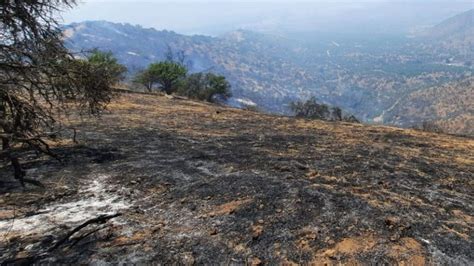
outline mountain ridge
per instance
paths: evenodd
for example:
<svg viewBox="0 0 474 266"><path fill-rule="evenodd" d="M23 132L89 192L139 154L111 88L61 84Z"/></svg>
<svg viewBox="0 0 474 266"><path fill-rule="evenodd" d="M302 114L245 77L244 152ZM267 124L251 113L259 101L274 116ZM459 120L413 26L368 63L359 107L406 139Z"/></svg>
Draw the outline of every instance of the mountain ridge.
<svg viewBox="0 0 474 266"><path fill-rule="evenodd" d="M432 27L426 32L423 34L431 38L445 38L445 37L453 34L457 34L464 31L464 32L471 31L474 26L473 22L474 18L474 9L472 9L456 15L447 19ZM466 33L462 33L463 35Z"/></svg>
<svg viewBox="0 0 474 266"><path fill-rule="evenodd" d="M444 48L453 51L457 51L464 55L473 57L474 51L474 9L472 9L449 18L434 26L421 33L419 37L429 40L424 42L436 42Z"/></svg>
<svg viewBox="0 0 474 266"><path fill-rule="evenodd" d="M230 81L234 98L229 101L235 106L240 106L242 102L252 102L263 110L275 113L290 114L288 104L293 101L308 98L314 96L324 103L342 108L365 122L378 122L402 126L413 126L413 121L396 119L396 115L385 116L396 103L405 104L403 100L412 92L459 81L472 74L472 66L470 67L465 56L454 56L448 52L441 52L436 48L405 39L398 40L386 39L376 42L367 41L335 40L329 36L315 43L310 44L284 37L253 32L246 30L237 30L217 37L198 35L182 35L175 32L117 23L89 21L65 26L66 37L72 50L77 51L99 48L112 51L121 63L125 64L133 74L153 62L163 60L168 47L175 51L183 51L190 63L190 72L212 71L225 76Z"/></svg>

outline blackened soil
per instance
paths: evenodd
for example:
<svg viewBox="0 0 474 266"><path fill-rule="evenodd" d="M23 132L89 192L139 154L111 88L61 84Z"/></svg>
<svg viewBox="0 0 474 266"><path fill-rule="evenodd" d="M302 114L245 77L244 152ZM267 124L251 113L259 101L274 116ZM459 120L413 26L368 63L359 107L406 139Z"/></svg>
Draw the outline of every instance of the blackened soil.
<svg viewBox="0 0 474 266"><path fill-rule="evenodd" d="M30 177L41 180L49 189L30 188L23 190L10 179L8 166L1 170L2 187L0 201L4 215L0 220L13 219L7 215L14 208L18 217L33 215L45 205L79 200L81 189L92 177L107 176L107 191L130 203L122 217L108 224L86 229L87 237L77 236L52 253L44 251L68 231L59 226L46 234L32 236L0 234L0 259L12 262L26 262L95 263L148 262L198 264L221 263L251 264L300 263L328 264L349 263L473 264L474 139L382 127L375 127L343 123L328 123L271 116L177 99L146 95L126 94L110 105L109 112L100 119L72 120L69 125L79 128L80 145L59 145L54 149L66 160L61 164L51 159L32 157L25 163Z"/></svg>

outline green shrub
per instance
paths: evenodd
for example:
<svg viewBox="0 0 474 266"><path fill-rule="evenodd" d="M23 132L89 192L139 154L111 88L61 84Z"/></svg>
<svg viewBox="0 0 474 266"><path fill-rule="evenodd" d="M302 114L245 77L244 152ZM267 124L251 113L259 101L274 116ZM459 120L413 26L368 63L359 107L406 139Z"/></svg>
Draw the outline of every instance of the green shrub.
<svg viewBox="0 0 474 266"><path fill-rule="evenodd" d="M96 67L101 69L107 76L109 82L116 83L120 82L125 78L125 74L127 71L126 67L118 63L118 60L114 56L112 52L103 52L98 50L94 50L87 58L88 63Z"/></svg>
<svg viewBox="0 0 474 266"><path fill-rule="evenodd" d="M214 102L219 99L219 96L223 101L232 96L230 90L231 86L224 76L217 75L212 73L196 73L188 76L180 85L176 93L180 95L188 97L194 99L206 101L210 102Z"/></svg>
<svg viewBox="0 0 474 266"><path fill-rule="evenodd" d="M158 88L168 94L170 94L176 90L178 84L182 79L186 77L187 71L186 67L178 63L170 61L164 61L162 62L154 63L149 65L147 69L137 74L134 80L137 83L144 85L150 93L154 89L156 84L158 84Z"/></svg>

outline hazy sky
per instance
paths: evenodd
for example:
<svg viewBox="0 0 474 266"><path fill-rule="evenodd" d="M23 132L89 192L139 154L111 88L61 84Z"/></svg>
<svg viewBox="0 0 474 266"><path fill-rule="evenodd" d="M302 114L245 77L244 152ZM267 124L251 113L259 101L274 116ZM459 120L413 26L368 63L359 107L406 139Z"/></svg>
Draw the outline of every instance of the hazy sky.
<svg viewBox="0 0 474 266"><path fill-rule="evenodd" d="M246 29L270 32L312 31L321 32L356 32L360 30L378 32L405 32L413 27L424 26L435 24L446 18L466 10L474 8L472 1L458 0L422 0L400 1L376 0L352 1L312 1L256 0L251 1L235 0L222 1L190 0L153 0L143 1L121 0L82 0L78 7L63 14L65 23L78 22L86 20L105 20L115 22L124 22L162 29L172 30L187 34L202 34L215 35L237 29Z"/></svg>

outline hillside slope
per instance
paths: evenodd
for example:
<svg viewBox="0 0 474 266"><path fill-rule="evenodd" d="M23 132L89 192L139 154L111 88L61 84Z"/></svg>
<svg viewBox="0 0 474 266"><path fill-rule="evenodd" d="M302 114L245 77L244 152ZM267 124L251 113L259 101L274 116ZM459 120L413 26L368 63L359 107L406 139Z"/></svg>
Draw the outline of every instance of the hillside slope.
<svg viewBox="0 0 474 266"><path fill-rule="evenodd" d="M439 42L443 47L455 51L457 51L465 55L471 56L471 61L474 51L474 9L472 9L447 19L429 29L421 34L421 37L427 38L431 41Z"/></svg>
<svg viewBox="0 0 474 266"><path fill-rule="evenodd" d="M67 158L64 165L47 158L30 156L27 163L28 175L43 182L48 189L29 188L23 191L9 176L8 168L0 168L0 262L111 263L138 263L149 262L194 264L225 263L251 264L300 263L330 264L347 263L396 263L408 265L421 265L425 263L454 264L473 264L474 188L474 139L439 135L395 128L312 121L273 116L190 101L149 95L127 94L115 100L101 119L72 119L67 123L78 128L79 145L67 142L59 142L53 151ZM77 225L101 214L118 212L124 214L104 224L87 226L52 252L47 250Z"/></svg>
<svg viewBox="0 0 474 266"><path fill-rule="evenodd" d="M340 107L364 121L372 121L380 117L380 122L388 124L409 125L410 117L404 121L383 117L403 97L413 92L459 80L472 75L472 68L462 65L469 57L461 56L459 60L452 59L453 53L439 52L431 46L420 48L420 43L412 44L404 39L389 39L382 37L337 40L327 36L316 42L308 43L260 33L240 30L217 37L197 36L187 36L168 31L160 31L137 26L99 21L91 21L65 26L65 36L72 51L89 50L95 48L112 51L119 61L127 66L132 73L156 61L163 60L169 44L174 51L184 51L190 64L190 72L203 71L212 71L224 75L231 82L233 97L230 103L236 106L241 102L254 102L263 110L275 113L289 113L289 102L314 96L322 102Z"/></svg>
<svg viewBox="0 0 474 266"><path fill-rule="evenodd" d="M474 136L474 78L471 77L463 80L449 83L439 86L413 92L402 99L391 111L387 113L386 118L396 123L402 123L406 126L415 126L420 125L426 121L435 122L443 131L455 134L465 134Z"/></svg>
<svg viewBox="0 0 474 266"><path fill-rule="evenodd" d="M275 111L287 111L281 102L288 102L303 95L309 95L309 90L314 89L315 84L311 84L311 77L299 66L292 61L293 55L292 50L294 45L272 36L245 31L236 31L216 38L205 36L187 36L168 31L160 31L127 24L121 24L102 21L88 21L81 23L76 23L66 26L64 33L71 50L76 51L88 50L96 48L112 51L122 63L126 65L132 73L144 68L151 63L164 59L169 46L174 52L183 51L186 55L186 59L191 72L211 71L225 75L232 85L232 92L235 97L253 101L262 107Z"/></svg>

